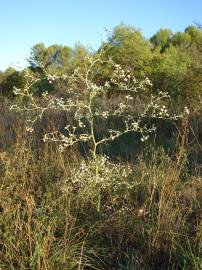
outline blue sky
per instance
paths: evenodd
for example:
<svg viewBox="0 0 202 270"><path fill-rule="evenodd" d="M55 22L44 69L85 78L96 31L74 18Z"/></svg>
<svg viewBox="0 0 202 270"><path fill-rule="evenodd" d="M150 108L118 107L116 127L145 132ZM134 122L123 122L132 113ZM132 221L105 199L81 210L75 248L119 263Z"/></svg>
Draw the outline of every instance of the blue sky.
<svg viewBox="0 0 202 270"><path fill-rule="evenodd" d="M1 27L0 44L0 71L10 66L24 66L26 57L28 57L31 48L35 43L44 42L47 46L57 43L72 46L79 41L83 44L97 49L105 37L105 28L110 30L115 26L121 23L129 24L141 29L144 36L149 37L161 28L170 28L174 31L183 31L185 27L196 22L202 24L202 0L0 0L0 23Z"/></svg>

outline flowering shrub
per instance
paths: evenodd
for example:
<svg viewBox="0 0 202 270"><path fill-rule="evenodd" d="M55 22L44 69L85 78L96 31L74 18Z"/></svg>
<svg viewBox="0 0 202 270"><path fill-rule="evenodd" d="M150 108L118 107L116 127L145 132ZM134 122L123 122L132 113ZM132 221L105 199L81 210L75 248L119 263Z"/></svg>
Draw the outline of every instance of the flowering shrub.
<svg viewBox="0 0 202 270"><path fill-rule="evenodd" d="M149 138L148 134L155 130L155 126L149 127L142 122L146 118L163 118L176 120L184 115L170 115L166 106L163 102L170 97L168 94L160 91L155 95L151 94L148 98L148 87L152 87L152 84L147 77L143 81L139 81L131 75L129 70L125 71L111 60L108 61L112 66L113 71L110 80L105 82L104 86L96 84L95 79L97 63L101 65L106 61L102 61L101 54L97 56L87 57L84 64L84 69L76 69L71 76L59 76L45 73L48 79L52 83L57 80L64 80L67 84L67 99L61 98L49 95L46 91L42 96L41 102L37 102L32 92L34 85L38 82L39 78L35 77L28 72L27 75L27 82L25 88L21 89L14 89L14 93L18 96L26 98L27 102L20 106L16 104L10 108L19 111L23 111L32 112L32 117L27 118L27 131L32 132L36 121L41 118L46 111L52 109L58 109L66 112L70 112L74 122L75 126L66 125L67 136L58 132L44 135L44 141L50 140L60 143L60 150L62 151L67 147L72 145L80 141L90 141L92 145L92 153L95 158L96 152L98 146L109 142L129 132L138 132L142 134L142 142ZM106 136L98 140L95 135L95 131L96 119L106 120L111 117L123 119L124 127L117 129L108 129ZM142 111L138 112L134 110L134 105L136 100L141 95L146 95L148 102L143 107ZM121 103L118 98L111 105L106 96L108 90L116 92L123 93ZM189 113L186 107L184 112Z"/></svg>
<svg viewBox="0 0 202 270"><path fill-rule="evenodd" d="M90 201L94 204L99 208L100 206L100 200L103 193L107 194L109 192L114 199L115 200L119 194L127 195L136 184L132 178L132 174L133 170L130 166L126 167L125 165L117 164L110 162L108 158L104 156L99 156L94 159L84 160L80 163L78 168L75 168L72 174L72 182L75 188L78 189L79 197L84 201Z"/></svg>
<svg viewBox="0 0 202 270"><path fill-rule="evenodd" d="M157 95L149 94L148 88L153 87L150 81L147 77L143 81L139 81L131 75L129 70L123 70L121 66L116 64L111 60L107 61L112 67L112 74L109 80L103 85L96 83L96 78L97 66L106 63L102 58L102 53L85 59L84 68L76 69L70 77L64 76L51 75L45 72L50 83L59 80L64 80L67 85L67 96L65 99L52 96L45 91L40 102L36 100L31 90L39 79L27 74L27 83L24 89L15 89L15 94L26 99L26 103L21 106L17 104L11 107L17 111L32 112L31 117L29 116L27 120L27 131L33 131L35 122L48 110L55 109L67 112L71 115L73 125L67 124L65 127L66 135L58 131L51 133L45 134L44 141L53 141L59 143L59 150L62 151L66 148L80 142L88 142L91 147L91 156L92 160L81 162L80 167L74 171L73 183L79 187L79 191L86 198L93 200L99 196L97 207L99 211L101 192L107 189L117 190L123 185L127 189L131 187L126 178L128 174L123 168L110 162L104 157L98 157L97 149L100 145L105 144L118 138L124 134L131 132L139 132L142 136L141 141L144 142L149 138L149 134L157 128L153 125L151 126L146 125L144 120L150 118L162 118L174 120L183 117L183 114L179 115L171 115L163 101L169 98L168 93L158 92ZM108 128L104 135L97 137L95 130L98 121L109 121L115 119L121 119L122 124L117 127ZM134 110L135 102L141 96L145 96L147 101L142 107L140 111ZM122 101L118 98L111 103L106 94L109 90L120 93ZM185 107L185 114L189 110Z"/></svg>

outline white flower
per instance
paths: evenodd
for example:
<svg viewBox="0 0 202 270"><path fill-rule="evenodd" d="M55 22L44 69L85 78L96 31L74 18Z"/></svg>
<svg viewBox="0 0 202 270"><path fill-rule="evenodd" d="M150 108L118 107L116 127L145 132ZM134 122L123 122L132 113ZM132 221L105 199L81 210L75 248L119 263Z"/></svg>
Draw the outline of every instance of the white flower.
<svg viewBox="0 0 202 270"><path fill-rule="evenodd" d="M185 105L184 110L185 114L189 114L191 112L189 110Z"/></svg>
<svg viewBox="0 0 202 270"><path fill-rule="evenodd" d="M26 127L26 131L32 133L34 130L32 127Z"/></svg>
<svg viewBox="0 0 202 270"><path fill-rule="evenodd" d="M129 95L128 96L127 94L126 99L130 100L133 100L133 97Z"/></svg>

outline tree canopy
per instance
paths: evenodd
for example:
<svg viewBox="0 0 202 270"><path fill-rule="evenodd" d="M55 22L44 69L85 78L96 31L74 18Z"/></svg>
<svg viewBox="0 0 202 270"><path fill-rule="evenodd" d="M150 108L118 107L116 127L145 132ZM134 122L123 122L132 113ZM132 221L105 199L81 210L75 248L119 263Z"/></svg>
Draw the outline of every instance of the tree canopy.
<svg viewBox="0 0 202 270"><path fill-rule="evenodd" d="M130 25L121 24L113 28L112 32L108 35L107 41L104 42L97 51L91 52L86 47L79 43L76 44L74 48L67 46L55 44L47 47L42 43L36 44L31 48L30 55L28 59L29 69L43 78L45 69L49 74L69 75L77 68L82 67L86 57L92 54L98 54L102 51L105 59L111 59L116 63L127 69L138 79L142 79L148 77L152 81L154 91L168 91L175 102L181 103L186 101L197 104L201 100L202 90L202 30L199 25L189 26L182 32L175 33L171 30L162 28L154 34L151 38L147 39L143 36L140 30ZM24 71L20 71L10 68L0 73L0 82L1 94L5 96L12 96L12 90L14 86L19 87L23 84ZM65 92L65 87L63 84L57 85L50 84L49 81L44 79L38 84L38 95L44 91L54 91L55 94ZM105 83L110 75L111 69L110 65L106 64L101 66L97 65L97 75L95 79Z"/></svg>

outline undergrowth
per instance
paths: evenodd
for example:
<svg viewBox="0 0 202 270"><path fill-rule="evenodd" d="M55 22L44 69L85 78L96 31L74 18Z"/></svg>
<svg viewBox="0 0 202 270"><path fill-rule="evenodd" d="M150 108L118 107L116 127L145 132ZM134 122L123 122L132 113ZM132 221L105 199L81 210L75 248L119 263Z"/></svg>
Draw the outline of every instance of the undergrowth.
<svg viewBox="0 0 202 270"><path fill-rule="evenodd" d="M95 176L94 167L91 160L83 159L74 149L61 153L48 142L40 152L31 148L30 140L22 144L18 144L6 152L1 152L0 224L1 228L0 243L0 269L124 269L201 269L201 200L202 196L200 177L190 175L186 170L186 154L179 154L179 159L173 160L162 149L157 152L153 150L152 157L149 161L141 157L134 162L112 165L113 161L103 157L96 161L98 167L97 182L92 180ZM99 200L100 207L98 212L97 204Z"/></svg>
<svg viewBox="0 0 202 270"><path fill-rule="evenodd" d="M23 89L15 89L15 93L18 97L12 107L19 114L13 127L15 135L15 143L0 154L0 268L12 270L64 270L88 270L92 269L107 270L173 269L196 270L202 269L201 250L201 209L202 197L201 174L192 174L189 167L187 142L188 118L189 110L185 107L184 112L179 115L171 113L168 107L169 103L163 100L169 98L167 93L153 91L151 83L147 77L142 81L138 81L118 65L110 61L113 67L111 79L103 85L96 84L94 80L97 70L97 63L106 64L99 54L95 59L88 57L83 70L76 69L69 78L46 74L50 81L67 80L68 91L65 99L52 96L45 92L39 100L33 94L33 87L41 79L27 73L27 83ZM166 153L162 148L152 144L150 138L156 127L157 120L174 121L179 128L173 154ZM148 148L135 157L127 160L105 154L102 149L127 135L128 139L135 134L140 134L136 139L139 144L147 143ZM48 115L58 113L68 116L63 127L59 127L52 121L44 121ZM113 99L106 96L108 90L121 94ZM46 125L44 135L41 134L39 120ZM84 150L82 155L80 149L81 145Z"/></svg>

